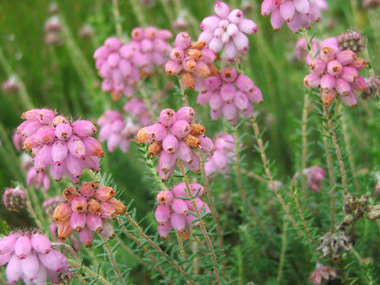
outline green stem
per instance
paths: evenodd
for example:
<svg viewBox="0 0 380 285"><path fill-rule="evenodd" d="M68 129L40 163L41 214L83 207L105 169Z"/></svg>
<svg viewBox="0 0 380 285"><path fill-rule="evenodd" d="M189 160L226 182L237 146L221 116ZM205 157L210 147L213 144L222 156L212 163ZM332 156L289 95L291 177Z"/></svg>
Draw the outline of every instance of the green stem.
<svg viewBox="0 0 380 285"><path fill-rule="evenodd" d="M201 228L204 238L205 239L209 249L213 264L213 267L215 276L215 280L217 284L220 284L219 275L219 271L216 264L217 264L215 253L212 244L211 240L206 228L204 220L203 220L198 208L194 199L194 197L192 197L190 201L194 208ZM183 176L183 179L187 189L191 189L190 186L188 177L186 174L183 163L180 159L177 159L177 162L180 168L180 170Z"/></svg>
<svg viewBox="0 0 380 285"><path fill-rule="evenodd" d="M119 4L119 0L112 0L113 12L115 20L115 26L118 38L121 39L122 35L122 27L121 22L119 9L118 4Z"/></svg>
<svg viewBox="0 0 380 285"><path fill-rule="evenodd" d="M274 182L272 174L270 169L269 168L263 142L261 136L259 128L254 115L251 118L253 127L256 137L257 141L260 151L261 157L265 171L266 174L279 201L284 211L291 222L294 228L297 229L298 227L295 220L294 219L291 215L287 206L280 193L279 193L277 185Z"/></svg>
<svg viewBox="0 0 380 285"><path fill-rule="evenodd" d="M286 246L287 232L288 223L286 219L284 219L283 224L283 228L282 243L280 259L279 268L277 278L277 284L280 284L281 278L282 280L282 275L284 263L285 257Z"/></svg>
<svg viewBox="0 0 380 285"><path fill-rule="evenodd" d="M141 80L139 81L138 82L138 86L143 98L145 104L147 108L149 113L153 123L156 117L153 110L150 98L148 98L148 96Z"/></svg>
<svg viewBox="0 0 380 285"><path fill-rule="evenodd" d="M117 266L115 259L114 261L112 250L107 240L102 236L100 236L104 243L105 247L108 252L108 256L111 263L119 280L121 280L124 285L126 284L125 279L122 277L118 267Z"/></svg>
<svg viewBox="0 0 380 285"><path fill-rule="evenodd" d="M140 26L143 27L147 27L147 23L143 12L141 8L141 4L140 1L136 0L131 0L131 5L134 11L134 13L136 16Z"/></svg>
<svg viewBox="0 0 380 285"><path fill-rule="evenodd" d="M112 285L112 283L108 282L104 277L96 273L86 266L74 261L69 259L68 261L69 265L74 267L77 268L78 268L89 276L95 277L97 281L103 284L108 285Z"/></svg>
<svg viewBox="0 0 380 285"><path fill-rule="evenodd" d="M240 179L242 175L241 176L240 159L240 153L239 136L238 131L236 127L234 127L234 136L235 152L236 174L236 181L240 194L240 195L245 207L247 207L251 214L258 224L259 226L268 238L273 244L276 244L274 240L265 228L264 224L263 223L256 213L256 212L252 206L248 204L248 199L245 192Z"/></svg>
<svg viewBox="0 0 380 285"><path fill-rule="evenodd" d="M344 194L348 194L347 185L347 178L342 157L340 150L339 143L338 145L336 134L333 127L332 122L329 115L328 107L324 105L324 112L327 122L327 123L332 139L335 149L338 161L339 161L342 182Z"/></svg>

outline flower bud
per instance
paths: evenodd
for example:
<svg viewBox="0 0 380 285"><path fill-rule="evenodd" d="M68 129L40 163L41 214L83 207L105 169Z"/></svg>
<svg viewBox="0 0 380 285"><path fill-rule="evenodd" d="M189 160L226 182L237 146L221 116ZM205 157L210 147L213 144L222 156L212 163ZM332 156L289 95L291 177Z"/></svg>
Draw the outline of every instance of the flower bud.
<svg viewBox="0 0 380 285"><path fill-rule="evenodd" d="M100 215L101 211L100 203L94 199L90 199L87 204L87 209L89 213L93 214Z"/></svg>
<svg viewBox="0 0 380 285"><path fill-rule="evenodd" d="M71 137L72 133L72 128L69 124L65 123L59 123L55 128L54 132L55 132L56 137L57 137L62 140L67 140Z"/></svg>
<svg viewBox="0 0 380 285"><path fill-rule="evenodd" d="M55 222L56 223L58 224L65 221L69 220L70 216L71 216L72 210L69 204L65 202L61 204L60 204L55 210L53 214L53 218Z"/></svg>
<svg viewBox="0 0 380 285"><path fill-rule="evenodd" d="M87 227L91 230L98 233L101 233L103 229L102 226L102 221L100 217L100 216L93 214L89 213L91 214L87 214L86 223Z"/></svg>
<svg viewBox="0 0 380 285"><path fill-rule="evenodd" d="M164 225L160 225L159 223L158 228L158 232L160 236L160 238L164 238L163 239L167 237L170 232L172 228L171 222L169 221L167 221Z"/></svg>
<svg viewBox="0 0 380 285"><path fill-rule="evenodd" d="M87 202L86 198L82 196L77 196L79 197L74 198L71 203L71 207L74 212L82 213L86 211L87 209Z"/></svg>
<svg viewBox="0 0 380 285"><path fill-rule="evenodd" d="M114 198L112 198L106 202L110 205L115 209L116 215L121 215L125 213L127 208L122 202Z"/></svg>
<svg viewBox="0 0 380 285"><path fill-rule="evenodd" d="M71 202L72 202L74 198L76 198L79 194L77 190L73 187L70 187L63 190L63 196L66 201Z"/></svg>
<svg viewBox="0 0 380 285"><path fill-rule="evenodd" d="M161 152L162 148L162 141L155 141L149 146L148 151L149 155L152 157L156 156Z"/></svg>
<svg viewBox="0 0 380 285"><path fill-rule="evenodd" d="M170 219L172 225L174 229L178 231L178 232L182 232L182 233L186 231L186 221L184 215L176 213L172 213L174 214L171 214Z"/></svg>
<svg viewBox="0 0 380 285"><path fill-rule="evenodd" d="M25 259L27 256L31 251L32 247L30 239L28 236L20 236L17 240L15 244L15 253L19 259Z"/></svg>
<svg viewBox="0 0 380 285"><path fill-rule="evenodd" d="M171 191L167 190L163 191L160 191L157 195L157 202L162 205L170 205L171 202L173 198L173 195Z"/></svg>
<svg viewBox="0 0 380 285"><path fill-rule="evenodd" d="M73 212L70 218L70 225L74 230L75 231L79 232L82 231L86 224L86 214L83 213Z"/></svg>
<svg viewBox="0 0 380 285"><path fill-rule="evenodd" d="M175 112L171 109L165 109L160 112L159 120L162 125L166 126L170 126L176 121Z"/></svg>
<svg viewBox="0 0 380 285"><path fill-rule="evenodd" d="M92 246L93 238L94 240L94 235L93 231L91 231L86 225L82 231L78 233L79 239L85 246L86 248L90 248Z"/></svg>
<svg viewBox="0 0 380 285"><path fill-rule="evenodd" d="M172 154L175 153L178 147L178 140L174 135L170 134L169 134L163 139L162 143L162 147L168 154Z"/></svg>
<svg viewBox="0 0 380 285"><path fill-rule="evenodd" d="M45 236L39 233L35 233L37 234L32 235L31 240L31 244L34 250L40 253L46 254L50 252L51 250L51 243L49 239Z"/></svg>
<svg viewBox="0 0 380 285"><path fill-rule="evenodd" d="M170 210L169 206L162 205L158 205L158 206L155 212L155 217L159 225L163 225L167 222L169 221L170 217Z"/></svg>
<svg viewBox="0 0 380 285"><path fill-rule="evenodd" d="M97 133L97 129L90 121L84 120L78 120L72 124L73 132L75 134L82 137L91 136Z"/></svg>
<svg viewBox="0 0 380 285"><path fill-rule="evenodd" d="M190 127L187 121L183 120L177 120L172 126L170 130L172 134L179 138L182 138L186 136L190 131Z"/></svg>
<svg viewBox="0 0 380 285"><path fill-rule="evenodd" d="M58 225L58 237L60 240L64 240L71 236L74 230L70 225L70 221L68 220L63 222Z"/></svg>
<svg viewBox="0 0 380 285"><path fill-rule="evenodd" d="M103 202L107 201L113 197L114 195L115 197L116 192L113 188L109 187L100 187L96 190L95 195L95 199L96 199Z"/></svg>
<svg viewBox="0 0 380 285"><path fill-rule="evenodd" d="M99 234L102 236L106 238L113 239L115 236L114 228L110 222L105 219L102 219L103 227L103 231Z"/></svg>

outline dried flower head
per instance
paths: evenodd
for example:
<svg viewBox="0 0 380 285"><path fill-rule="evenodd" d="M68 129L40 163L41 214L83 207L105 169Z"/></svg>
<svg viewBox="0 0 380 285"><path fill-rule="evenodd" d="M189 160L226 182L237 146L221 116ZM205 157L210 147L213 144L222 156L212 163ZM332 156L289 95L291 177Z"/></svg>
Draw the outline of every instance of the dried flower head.
<svg viewBox="0 0 380 285"><path fill-rule="evenodd" d="M113 238L115 235L113 225L107 220L115 218L118 215L124 214L126 207L122 202L114 198L116 193L114 189L110 187L101 186L95 182L89 182L81 185L79 189L72 187L68 188L63 191L63 195L66 201L58 205L55 210L53 216L55 222L58 226L58 238L64 240L70 237L74 231L78 232L79 240L87 247L91 247L94 237L94 231L106 238Z"/></svg>
<svg viewBox="0 0 380 285"><path fill-rule="evenodd" d="M23 187L22 187L18 185L17 187L13 188L6 188L4 192L2 197L4 206L9 210L12 211L18 211L24 208L25 208L27 197Z"/></svg>
<svg viewBox="0 0 380 285"><path fill-rule="evenodd" d="M356 30L351 30L343 34L337 36L337 40L339 49L342 50L347 50L347 49L351 50L356 53L358 53L364 50L365 48L365 38Z"/></svg>

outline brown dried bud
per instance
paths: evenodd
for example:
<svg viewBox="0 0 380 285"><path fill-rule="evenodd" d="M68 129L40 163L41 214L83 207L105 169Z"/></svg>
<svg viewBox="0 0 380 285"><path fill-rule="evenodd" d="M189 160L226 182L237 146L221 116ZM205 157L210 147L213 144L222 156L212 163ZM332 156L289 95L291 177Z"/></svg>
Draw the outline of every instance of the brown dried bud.
<svg viewBox="0 0 380 285"><path fill-rule="evenodd" d="M68 238L74 231L74 230L70 225L70 221L68 220L58 225L58 237L60 240L64 240Z"/></svg>
<svg viewBox="0 0 380 285"><path fill-rule="evenodd" d="M161 154L162 146L162 141L156 141L154 142L149 146L148 151L150 156L153 157L159 154L160 152Z"/></svg>
<svg viewBox="0 0 380 285"><path fill-rule="evenodd" d="M200 60L202 57L202 52L196 49L189 49L187 53L186 54L196 61Z"/></svg>
<svg viewBox="0 0 380 285"><path fill-rule="evenodd" d="M194 79L191 73L186 71L183 71L180 73L181 79L186 86L186 87L190 89L194 89Z"/></svg>
<svg viewBox="0 0 380 285"><path fill-rule="evenodd" d="M94 196L95 193L97 188L98 188L98 184L94 181L93 182L89 182L82 184L82 185L79 190L82 195L86 197L90 197Z"/></svg>
<svg viewBox="0 0 380 285"><path fill-rule="evenodd" d="M185 231L177 231L178 235L185 241L189 240L190 236L190 231L189 224L186 224L186 226L184 230Z"/></svg>
<svg viewBox="0 0 380 285"><path fill-rule="evenodd" d="M371 220L375 220L379 218L380 218L380 210L373 210L369 212L366 217Z"/></svg>
<svg viewBox="0 0 380 285"><path fill-rule="evenodd" d="M116 199L113 198L107 201L107 203L111 205L115 210L116 211L116 215L121 215L125 213L127 208L122 202Z"/></svg>
<svg viewBox="0 0 380 285"><path fill-rule="evenodd" d="M54 210L53 217L54 221L58 224L65 221L69 220L70 216L71 216L72 210L69 204L67 203L62 203Z"/></svg>
<svg viewBox="0 0 380 285"><path fill-rule="evenodd" d="M202 61L199 61L196 65L195 74L201 77L209 77L211 74L211 72L207 64Z"/></svg>
<svg viewBox="0 0 380 285"><path fill-rule="evenodd" d="M342 224L344 227L350 225L354 222L354 217L351 215L346 215L343 220L342 223Z"/></svg>
<svg viewBox="0 0 380 285"><path fill-rule="evenodd" d="M195 42L191 43L190 49L191 47L191 49L195 49L199 50L206 46L206 42L202 41L199 41Z"/></svg>
<svg viewBox="0 0 380 285"><path fill-rule="evenodd" d="M359 200L359 204L362 208L364 206L368 203L369 197L369 195L368 194L364 194Z"/></svg>
<svg viewBox="0 0 380 285"><path fill-rule="evenodd" d="M195 124L191 123L190 126L190 134L194 136L205 135L206 130L203 126L199 124Z"/></svg>
<svg viewBox="0 0 380 285"><path fill-rule="evenodd" d="M137 134L136 138L136 142L140 144L141 143L148 143L150 140L149 135L146 129L146 127L145 127L141 129L140 129Z"/></svg>
<svg viewBox="0 0 380 285"><path fill-rule="evenodd" d="M187 57L182 64L183 68L187 71L190 72L194 72L197 64L193 58L189 57Z"/></svg>
<svg viewBox="0 0 380 285"><path fill-rule="evenodd" d="M88 212L93 214L100 215L101 211L100 203L96 200L94 199L90 199L92 200L89 200L87 204L87 208Z"/></svg>
<svg viewBox="0 0 380 285"><path fill-rule="evenodd" d="M210 72L210 76L219 76L220 73L216 66L212 64L208 64L208 65Z"/></svg>
<svg viewBox="0 0 380 285"><path fill-rule="evenodd" d="M63 190L63 196L66 201L70 202L79 195L78 191L73 187L70 187Z"/></svg>
<svg viewBox="0 0 380 285"><path fill-rule="evenodd" d="M202 148L201 145L201 143L199 139L194 136L190 134L186 135L183 139L184 141L189 147L194 148Z"/></svg>
<svg viewBox="0 0 380 285"><path fill-rule="evenodd" d="M336 89L333 89L327 92L323 91L322 90L321 97L322 101L324 106L330 106L335 99L337 94L335 90Z"/></svg>
<svg viewBox="0 0 380 285"><path fill-rule="evenodd" d="M112 90L111 93L111 97L114 102L118 101L120 99L121 95L121 93L114 90Z"/></svg>

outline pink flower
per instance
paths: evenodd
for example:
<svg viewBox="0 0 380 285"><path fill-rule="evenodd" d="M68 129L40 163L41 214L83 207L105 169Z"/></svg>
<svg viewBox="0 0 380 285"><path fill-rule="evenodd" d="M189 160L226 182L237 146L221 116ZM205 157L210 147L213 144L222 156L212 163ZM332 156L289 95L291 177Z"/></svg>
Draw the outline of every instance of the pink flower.
<svg viewBox="0 0 380 285"><path fill-rule="evenodd" d="M40 284L44 284L48 281L56 284L66 276L70 276L68 273L69 268L66 257L61 253L53 248L51 242L47 237L36 231L17 231L8 236L1 239L0 242L0 265L3 265L7 264L5 272L9 284L13 284L22 279L27 283Z"/></svg>
<svg viewBox="0 0 380 285"><path fill-rule="evenodd" d="M245 53L249 48L249 41L246 34L256 34L258 30L257 26L254 21L248 19L244 19L244 15L241 10L237 9L231 11L228 5L221 1L216 1L214 5L214 10L216 15L210 16L205 18L200 25L200 27L203 31L200 35L198 41L204 41L212 51L216 53L220 52L224 45L224 53L227 61L232 62L234 61L239 51Z"/></svg>
<svg viewBox="0 0 380 285"><path fill-rule="evenodd" d="M180 199L185 198L197 194L194 200L200 213L204 209L206 209L206 213L210 213L208 205L199 198L205 193L205 189L202 185L195 183L190 185L190 189L186 192L185 190L186 186L184 182L173 187L171 190L162 191L157 194L157 200L159 204L155 212L155 217L158 223L158 231L161 238L166 238L173 227L184 240L188 240L190 233L189 226L198 226L200 222L193 222L197 217L189 213L189 211L195 212L195 209L189 200Z"/></svg>
<svg viewBox="0 0 380 285"><path fill-rule="evenodd" d="M176 37L174 47L170 53L170 60L166 63L165 70L169 76L175 76L179 75L185 86L190 89L193 89L199 92L206 92L207 88L204 77L205 78L218 73L217 68L212 64L217 58L216 54L210 49L205 47L206 43L201 40L191 43L191 39L187 32L181 32Z"/></svg>
<svg viewBox="0 0 380 285"><path fill-rule="evenodd" d="M317 262L316 270L313 272L312 273L310 277L310 282L311 280L313 284L317 285L321 284L322 280L323 279L325 279L327 282L330 278L333 279L336 277L336 270L328 266L323 266L321 263Z"/></svg>
<svg viewBox="0 0 380 285"><path fill-rule="evenodd" d="M166 58L169 54L171 48L168 41L173 35L167 30L161 30L154 27L149 27L145 29L137 27L132 31L131 35L132 41L126 44L121 43L118 38L109 38L105 41L104 45L98 48L94 53L94 57L99 74L103 79L102 88L103 92L111 92L111 96L115 101L119 99L122 93L129 98L133 95L133 86L140 80L140 76L144 77L152 72L155 66L162 66L166 63Z"/></svg>
<svg viewBox="0 0 380 285"><path fill-rule="evenodd" d="M51 228L55 233L58 229L58 239L63 240L71 238L74 231L78 232L79 240L87 247L91 247L94 237L94 231L108 238L113 238L115 235L113 231L113 226L105 219L111 219L126 212L126 206L121 202L114 198L116 191L110 187L99 187L96 182L88 182L81 185L78 192L73 186L64 190L63 194L66 201L58 205L55 209L53 216L55 223L59 225Z"/></svg>
<svg viewBox="0 0 380 285"><path fill-rule="evenodd" d="M189 170L197 172L200 170L200 161L194 150L195 149L201 152L212 154L215 150L214 144L209 138L205 137L205 128L199 124L193 123L195 115L195 110L190 107L184 107L176 112L170 109L165 109L161 111L158 123L140 129L135 140L139 143L151 143L148 150L151 157L160 155L157 170L163 182L167 181L174 171L176 158L180 159Z"/></svg>
<svg viewBox="0 0 380 285"><path fill-rule="evenodd" d="M279 30L283 25L285 21L292 32L296 33L302 28L310 28L312 22L318 22L321 17L321 10L327 10L327 3L323 0L293 0L285 1L263 0L261 7L261 14L265 17L271 15L270 21L272 26L274 30Z"/></svg>
<svg viewBox="0 0 380 285"><path fill-rule="evenodd" d="M24 143L24 150L31 151L34 156L34 165L35 175L31 171L28 183L32 183L33 178L42 179L45 189L48 185L48 178L44 176L37 177L39 173L43 173L50 165L50 172L54 180L60 180L65 173L74 183L78 183L84 166L95 171L99 171L99 160L104 154L100 144L90 136L95 134L97 130L95 126L89 121L82 120L71 123L64 117L60 115L56 115L52 110L46 109L34 109L27 112L23 113L22 118L26 120L17 128L17 132L25 138Z"/></svg>
<svg viewBox="0 0 380 285"><path fill-rule="evenodd" d="M2 197L4 206L9 210L14 211L18 211L24 208L26 204L27 198L26 194L24 190L21 186L17 186L16 188L6 188L4 192Z"/></svg>
<svg viewBox="0 0 380 285"><path fill-rule="evenodd" d="M205 167L206 175L208 177L211 179L214 175L217 172L221 173L224 177L228 177L229 168L229 164L234 162L235 149L234 140L233 136L226 134L217 134L214 139L215 151L213 155L207 157L204 167Z"/></svg>
<svg viewBox="0 0 380 285"><path fill-rule="evenodd" d="M263 100L261 90L255 86L252 80L243 74L238 74L236 70L232 68L225 68L220 74L219 76L215 76L209 77L206 81L209 90L205 93L199 93L197 101L200 106L209 102L211 119L216 120L223 114L231 125L236 125L239 119L239 115L240 113L247 117L252 116L254 111L253 109L252 102L257 103L261 103Z"/></svg>
<svg viewBox="0 0 380 285"><path fill-rule="evenodd" d="M303 174L307 177L307 182L309 187L313 190L317 192L320 192L322 182L326 176L326 173L324 169L318 166L313 166L309 168L303 170Z"/></svg>
<svg viewBox="0 0 380 285"><path fill-rule="evenodd" d="M10 94L14 94L18 92L21 88L21 86L19 82L18 81L15 76L11 76L8 80L2 83L2 89L4 93Z"/></svg>
<svg viewBox="0 0 380 285"><path fill-rule="evenodd" d="M316 59L310 61L309 66L310 73L304 79L304 86L311 88L321 87L321 98L325 106L329 106L338 95L344 104L352 108L357 106L357 97L354 90L358 90L365 93L368 89L366 81L358 72L366 66L366 62L362 59L357 57L356 53L348 49L341 51L338 46L337 38L328 38L320 44L320 52Z"/></svg>

